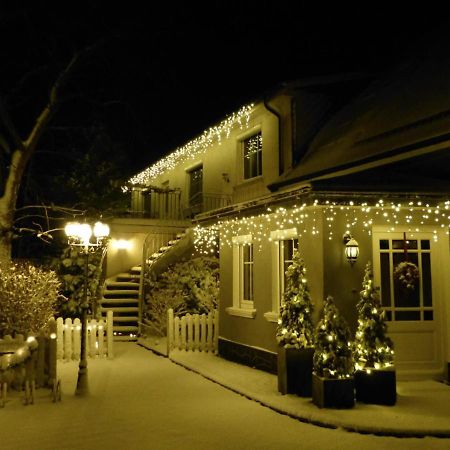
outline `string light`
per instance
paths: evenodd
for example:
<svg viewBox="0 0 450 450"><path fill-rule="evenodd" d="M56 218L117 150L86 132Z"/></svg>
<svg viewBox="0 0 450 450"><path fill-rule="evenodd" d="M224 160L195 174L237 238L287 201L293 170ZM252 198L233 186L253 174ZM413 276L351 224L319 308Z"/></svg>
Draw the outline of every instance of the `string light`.
<svg viewBox="0 0 450 450"><path fill-rule="evenodd" d="M244 106L237 111L226 118L217 125L206 130L197 138L176 149L171 153L135 176L128 180L128 183L132 185L149 185L152 180L170 170L174 169L177 165L194 158L205 152L216 142L220 145L223 137L227 139L234 128L238 128L242 129L247 128L250 120L251 112L254 107L254 103ZM121 188L125 192L129 189L126 185Z"/></svg>
<svg viewBox="0 0 450 450"><path fill-rule="evenodd" d="M438 240L438 230L446 229L445 233L449 236L450 224L450 214L439 214L442 209L450 210L450 201L446 201L443 205L425 206L420 201L403 204L397 203L388 203L380 199L374 205L368 205L366 201L359 204L353 200L345 203L326 200L319 203L319 199L313 199L309 204L303 203L300 207L295 205L291 208L281 207L267 207L265 211L257 215L246 217L235 217L225 220L220 219L212 226L197 225L194 230L196 250L211 253L211 246L217 246L220 237L220 246L231 246L233 237L245 234L251 234L256 248L261 251L264 241L271 242L270 233L275 229L283 231L296 227L298 238L307 237L321 237L320 223L324 223L324 232L329 240L342 234L337 223L338 214L342 216L344 220L341 226L353 234L359 231L371 235L371 229L373 225L386 225L389 233L396 232L401 227L407 226L410 233L423 231L427 227L431 227L434 242ZM428 214L429 209L438 213Z"/></svg>

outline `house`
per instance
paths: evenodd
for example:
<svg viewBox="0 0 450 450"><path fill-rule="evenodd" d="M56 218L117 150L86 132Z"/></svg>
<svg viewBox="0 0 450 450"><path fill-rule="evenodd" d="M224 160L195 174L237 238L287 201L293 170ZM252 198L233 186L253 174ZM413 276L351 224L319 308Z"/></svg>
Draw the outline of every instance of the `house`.
<svg viewBox="0 0 450 450"><path fill-rule="evenodd" d="M130 180L134 211L144 216L159 211L174 220L189 219L193 222L197 247L210 252L219 242L221 286L219 317L219 352L223 357L269 371L276 372L276 325L285 282L284 275L294 248L298 248L308 268L308 281L318 317L323 299L331 294L352 328L356 328L356 311L366 263L371 261L387 315L389 332L394 341L399 378L448 376L450 360L450 132L450 56L436 48L407 59L387 73L374 79L355 75L316 78L287 84L240 110ZM394 273L401 261L412 262L420 274L411 289L404 289ZM357 260L348 261L344 237L351 237L358 242L359 254Z"/></svg>

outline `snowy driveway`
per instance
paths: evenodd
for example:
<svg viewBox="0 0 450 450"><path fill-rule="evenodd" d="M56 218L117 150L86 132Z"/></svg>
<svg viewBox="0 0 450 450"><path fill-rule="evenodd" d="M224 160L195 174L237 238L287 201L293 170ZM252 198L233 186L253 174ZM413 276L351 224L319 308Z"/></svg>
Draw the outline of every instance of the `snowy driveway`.
<svg viewBox="0 0 450 450"><path fill-rule="evenodd" d="M63 401L58 404L51 403L49 391L39 390L35 406L21 406L18 396L13 396L4 409L0 410L0 449L5 450L121 449L125 450L144 449L216 449L256 449L328 449L409 449L448 449L450 440L434 438L403 438L379 437L323 428L303 423L280 414L232 392L132 343L117 343L115 360L89 360L89 375L91 395L86 398L74 397L77 363L61 363L59 370L63 385Z"/></svg>

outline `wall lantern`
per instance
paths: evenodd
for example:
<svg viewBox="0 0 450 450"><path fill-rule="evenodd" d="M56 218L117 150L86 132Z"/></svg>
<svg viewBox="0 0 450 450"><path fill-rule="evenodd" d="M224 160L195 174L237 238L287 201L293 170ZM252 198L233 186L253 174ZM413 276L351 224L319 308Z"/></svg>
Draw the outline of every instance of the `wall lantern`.
<svg viewBox="0 0 450 450"><path fill-rule="evenodd" d="M353 265L356 261L359 255L359 245L357 241L353 238L351 234L347 231L344 235L343 237L343 241L345 245L345 255L350 265Z"/></svg>

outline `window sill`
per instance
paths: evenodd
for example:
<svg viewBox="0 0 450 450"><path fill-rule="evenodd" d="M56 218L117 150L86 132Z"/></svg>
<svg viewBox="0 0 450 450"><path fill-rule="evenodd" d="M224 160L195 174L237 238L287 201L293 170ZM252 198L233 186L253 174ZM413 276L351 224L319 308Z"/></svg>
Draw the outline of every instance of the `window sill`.
<svg viewBox="0 0 450 450"><path fill-rule="evenodd" d="M277 323L278 321L278 313L272 311L264 313L264 318L269 322L273 322Z"/></svg>
<svg viewBox="0 0 450 450"><path fill-rule="evenodd" d="M226 307L226 311L229 315L242 317L247 318L251 318L251 319L255 318L256 314L256 309L252 308L242 308L228 307L227 309Z"/></svg>

